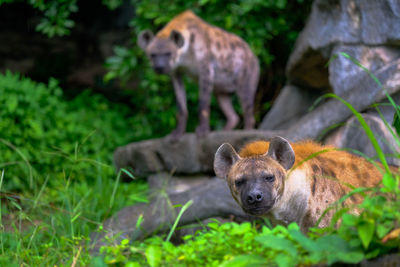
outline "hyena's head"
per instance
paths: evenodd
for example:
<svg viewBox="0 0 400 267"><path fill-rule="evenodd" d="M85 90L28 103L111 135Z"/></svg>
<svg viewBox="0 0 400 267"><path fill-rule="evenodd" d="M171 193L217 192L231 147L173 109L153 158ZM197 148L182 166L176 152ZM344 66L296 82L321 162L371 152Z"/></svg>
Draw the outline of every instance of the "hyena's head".
<svg viewBox="0 0 400 267"><path fill-rule="evenodd" d="M151 62L153 69L159 74L166 74L174 69L179 56L179 49L183 47L185 42L183 35L179 32L175 30L171 31L171 32L168 38L154 36L152 32L148 30L144 30L139 34L138 39L138 44L146 53Z"/></svg>
<svg viewBox="0 0 400 267"><path fill-rule="evenodd" d="M266 215L274 206L278 199L282 196L285 183L286 172L293 166L295 158L294 152L288 141L280 137L275 137L270 141L269 150L263 155L258 155L247 157L241 157L230 144L226 143L220 146L216 153L214 161L214 169L217 176L226 179L231 191L233 197L246 213L257 216Z"/></svg>

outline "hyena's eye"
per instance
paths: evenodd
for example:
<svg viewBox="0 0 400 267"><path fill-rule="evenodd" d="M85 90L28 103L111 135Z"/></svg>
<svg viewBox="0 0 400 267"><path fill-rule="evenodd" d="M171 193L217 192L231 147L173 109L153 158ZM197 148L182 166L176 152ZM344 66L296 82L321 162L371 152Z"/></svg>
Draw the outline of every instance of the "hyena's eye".
<svg viewBox="0 0 400 267"><path fill-rule="evenodd" d="M264 181L265 180L268 182L274 182L275 178L275 176L273 175L267 175L264 177Z"/></svg>
<svg viewBox="0 0 400 267"><path fill-rule="evenodd" d="M239 187L245 183L245 180L243 179L239 179L235 181L235 185L238 187Z"/></svg>
<svg viewBox="0 0 400 267"><path fill-rule="evenodd" d="M155 58L156 56L157 55L153 53L151 54L150 55L151 58Z"/></svg>
<svg viewBox="0 0 400 267"><path fill-rule="evenodd" d="M170 54L172 53L168 52L164 54L166 57L170 57L172 55Z"/></svg>

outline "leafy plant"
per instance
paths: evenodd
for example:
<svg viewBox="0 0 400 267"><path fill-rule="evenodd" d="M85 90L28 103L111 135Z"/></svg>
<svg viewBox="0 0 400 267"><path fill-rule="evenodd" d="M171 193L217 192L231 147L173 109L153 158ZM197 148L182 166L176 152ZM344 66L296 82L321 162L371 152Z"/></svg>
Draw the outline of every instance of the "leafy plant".
<svg viewBox="0 0 400 267"><path fill-rule="evenodd" d="M131 183L121 183L121 172L127 173L133 178L132 174L122 169L115 179L114 169L111 165L113 152L116 146L127 143L132 136L126 108L114 106L101 96L92 94L87 91L70 101L65 100L56 80L50 79L48 84L37 83L19 75L9 72L0 75L0 104L2 108L0 117L0 266L88 266L97 261L89 253L90 233L100 227L103 220L124 206L147 201L147 182L138 180Z"/></svg>
<svg viewBox="0 0 400 267"><path fill-rule="evenodd" d="M71 17L72 14L78 12L79 8L76 0L51 0L47 1L43 0L27 0L26 2L34 8L43 13L43 17L40 19L40 23L36 26L36 30L46 35L50 38L57 36L62 36L69 35L72 29L75 25L75 21ZM122 5L123 0L102 0L102 3L110 9L112 10ZM0 0L0 6L4 4L10 3L17 2L16 0Z"/></svg>
<svg viewBox="0 0 400 267"><path fill-rule="evenodd" d="M121 119L121 114L128 115L128 109L122 106L113 108L103 97L84 92L76 98L69 102L62 99L62 92L56 80L50 79L48 84L37 83L7 71L5 75L0 74L0 104L3 108L0 114L0 155L0 168L5 170L4 190L22 190L31 189L38 190L49 175L48 183L54 185L65 179L64 169L78 170L71 179L75 181L79 180L92 181L96 180L96 173L100 171L113 175L113 169L97 162L112 162L112 152L116 146L127 143L130 137L130 122L128 118ZM92 169L85 168L88 164L92 165Z"/></svg>
<svg viewBox="0 0 400 267"><path fill-rule="evenodd" d="M217 221L208 224L206 229L199 231L194 235L185 236L183 244L175 245L159 236L149 238L144 241L136 241L130 244L129 240L125 240L118 246L102 247L105 263L114 264L159 266L263 266L267 265L290 266L341 263L355 264L365 259L371 259L389 253L399 251L400 247L400 231L399 227L400 219L400 202L399 177L388 173L384 176L382 187L361 190L359 187L338 201L338 205L352 194L367 192L367 196L359 207L361 211L359 216L348 213L349 207L339 209L329 228L312 228L307 235L302 233L296 223L292 223L287 227L279 225L272 229L265 226L258 230L260 225L247 222L241 224L233 223L226 223L222 224ZM340 220L340 227L336 229L335 224Z"/></svg>

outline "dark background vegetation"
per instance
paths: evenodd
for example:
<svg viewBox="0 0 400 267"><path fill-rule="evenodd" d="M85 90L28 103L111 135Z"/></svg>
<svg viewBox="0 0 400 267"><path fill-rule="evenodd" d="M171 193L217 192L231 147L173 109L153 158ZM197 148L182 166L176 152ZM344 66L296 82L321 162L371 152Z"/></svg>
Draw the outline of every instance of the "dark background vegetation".
<svg viewBox="0 0 400 267"><path fill-rule="evenodd" d="M269 108L272 100L276 97L284 82L284 71L286 62L298 33L303 27L310 8L311 1L289 1L175 1L171 2L159 1L61 1L53 7L58 1L46 2L43 8L57 8L57 17L46 16L46 10L40 11L41 5L30 5L23 1L13 1L9 4L2 4L0 11L0 28L2 39L7 41L0 45L0 70L11 69L22 73L36 81L47 82L49 77L57 78L66 97L71 98L89 86L91 91L101 93L114 103L128 105L132 114L142 115L146 114L150 121L158 117L160 111L165 112L167 118L161 118L159 127L146 124L146 135L137 134L136 139L147 138L164 135L174 128L175 120L175 106L170 78L156 76L148 66L148 61L136 45L136 37L139 31L146 29L158 30L177 14L187 9L191 9L207 21L237 34L246 40L260 59L261 69L261 78L256 101L256 117L259 122ZM190 110L189 131L193 130L197 121L197 86L188 81L188 98ZM214 103L212 127L217 128L221 127L222 115ZM105 60L109 72L104 82L103 76L107 71L103 68ZM38 25L43 25L37 32ZM43 1L32 1L38 3Z"/></svg>

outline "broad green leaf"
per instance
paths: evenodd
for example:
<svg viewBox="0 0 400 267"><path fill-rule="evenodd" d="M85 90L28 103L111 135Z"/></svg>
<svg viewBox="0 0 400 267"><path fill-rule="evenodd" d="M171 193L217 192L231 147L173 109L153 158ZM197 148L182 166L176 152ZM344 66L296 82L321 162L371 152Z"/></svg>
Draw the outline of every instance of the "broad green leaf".
<svg viewBox="0 0 400 267"><path fill-rule="evenodd" d="M8 111L12 113L13 112L14 112L18 105L18 101L17 97L10 97L6 102L8 109Z"/></svg>
<svg viewBox="0 0 400 267"><path fill-rule="evenodd" d="M288 255L286 254L280 253L282 254L277 255L275 259L275 261L278 265L280 267L287 267L296 266L297 258L298 257Z"/></svg>
<svg viewBox="0 0 400 267"><path fill-rule="evenodd" d="M240 255L228 261L223 262L219 267L241 267L266 266L267 264L266 259L258 255Z"/></svg>
<svg viewBox="0 0 400 267"><path fill-rule="evenodd" d="M145 253L146 257L148 263L151 267L158 266L161 260L162 253L160 248L156 246L148 246Z"/></svg>
<svg viewBox="0 0 400 267"><path fill-rule="evenodd" d="M358 217L352 214L343 214L342 219L342 224L345 225L352 226L356 226L358 221Z"/></svg>
<svg viewBox="0 0 400 267"><path fill-rule="evenodd" d="M341 252L335 253L335 261L328 261L328 265L329 264L336 262L342 262L346 263L355 264L360 262L364 259L364 255L362 252L358 251L354 252Z"/></svg>
<svg viewBox="0 0 400 267"><path fill-rule="evenodd" d="M367 249L372 239L375 229L375 222L372 220L364 220L359 223L357 227L358 234L360 238L365 249Z"/></svg>
<svg viewBox="0 0 400 267"><path fill-rule="evenodd" d="M365 255L365 258L368 259L372 259L377 257L381 251L381 250L382 249L378 248L374 250Z"/></svg>
<svg viewBox="0 0 400 267"><path fill-rule="evenodd" d="M385 223L381 223L376 225L377 230L376 228L378 238L383 238L393 227L393 226L389 224L390 225L383 224Z"/></svg>
<svg viewBox="0 0 400 267"><path fill-rule="evenodd" d="M267 235L265 236L259 236L255 238L262 246L278 251L284 251L288 253L291 256L295 257L297 254L297 250L293 243L290 241L286 239L272 235Z"/></svg>
<svg viewBox="0 0 400 267"><path fill-rule="evenodd" d="M382 182L385 187L391 191L393 191L396 187L396 182L392 175L393 174L387 173L385 173L382 179Z"/></svg>
<svg viewBox="0 0 400 267"><path fill-rule="evenodd" d="M323 236L315 240L316 246L313 246L313 248L318 248L311 253L311 259L316 263L323 261L327 261L329 265L335 262L342 261L352 263L359 262L359 260L363 254L359 255L361 253L358 251L356 251L350 247L347 241L346 241L336 234L328 234L330 235Z"/></svg>
<svg viewBox="0 0 400 267"><path fill-rule="evenodd" d="M317 251L319 250L319 248L314 241L310 239L301 233L300 231L290 230L290 236L302 246L302 247L310 252Z"/></svg>
<svg viewBox="0 0 400 267"><path fill-rule="evenodd" d="M128 239L124 239L121 241L121 245L124 246L128 245L129 244L129 240Z"/></svg>

